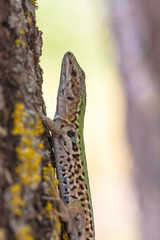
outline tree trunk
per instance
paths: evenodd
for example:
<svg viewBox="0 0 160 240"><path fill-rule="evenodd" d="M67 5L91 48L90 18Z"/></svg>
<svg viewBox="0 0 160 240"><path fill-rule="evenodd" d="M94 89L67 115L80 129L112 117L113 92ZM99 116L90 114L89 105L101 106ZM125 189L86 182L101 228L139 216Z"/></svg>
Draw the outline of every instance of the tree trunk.
<svg viewBox="0 0 160 240"><path fill-rule="evenodd" d="M142 234L144 240L160 240L160 226L159 228L160 219L160 146L159 148L160 136L160 69L159 65L160 61L160 33L159 29L160 23L160 16L159 12L160 6L160 1L138 0L110 0L111 10L116 35L118 50L120 57L120 67L122 74L123 82L126 90L128 105L128 118L127 127L130 144L135 163L135 177L142 215Z"/></svg>
<svg viewBox="0 0 160 240"><path fill-rule="evenodd" d="M36 239L59 239L61 228L60 220L55 212L55 207L49 202L42 199L43 195L54 195L53 190L57 185L54 169L51 164L52 156L51 152L50 137L48 133L43 133L43 140L44 144L42 144L42 137L43 127L40 119L37 113L37 108L45 113L45 107L42 95L42 71L39 65L39 57L41 54L41 47L42 45L41 34L35 24L35 0L1 0L0 3L0 179L1 177L0 186L0 239L6 240L19 239L29 240ZM52 182L53 188L49 187Z"/></svg>

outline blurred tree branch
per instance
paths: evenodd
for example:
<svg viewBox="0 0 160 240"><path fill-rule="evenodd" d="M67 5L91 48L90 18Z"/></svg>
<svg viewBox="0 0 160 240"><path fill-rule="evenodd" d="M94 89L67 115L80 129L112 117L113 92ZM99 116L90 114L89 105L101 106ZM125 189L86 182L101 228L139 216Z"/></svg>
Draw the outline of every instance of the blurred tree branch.
<svg viewBox="0 0 160 240"><path fill-rule="evenodd" d="M140 205L142 213L142 229L143 239L148 240L160 240L160 230L159 226L160 220L160 191L159 187L160 179L160 149L159 145L160 139L160 65L160 33L159 29L160 25L160 16L159 12L160 6L160 2L155 0L151 1L147 0L111 0L110 2L113 21L117 43L117 50L119 54L119 63L126 92L128 104L128 119L127 126L131 149L135 163L135 176L139 197Z"/></svg>

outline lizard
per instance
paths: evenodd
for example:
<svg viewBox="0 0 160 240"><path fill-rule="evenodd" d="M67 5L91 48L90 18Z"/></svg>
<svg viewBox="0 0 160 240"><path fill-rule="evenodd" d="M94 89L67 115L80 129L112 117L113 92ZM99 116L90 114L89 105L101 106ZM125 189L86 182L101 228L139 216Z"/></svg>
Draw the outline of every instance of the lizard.
<svg viewBox="0 0 160 240"><path fill-rule="evenodd" d="M86 105L86 97L85 74L84 72L78 63L75 57L71 52L67 52L64 56L62 61L60 81L58 91L56 112L53 121L41 113L40 115L43 123L52 133L53 145L57 177L59 181L59 190L61 199L56 198L59 205L60 205L62 221L67 222L67 230L71 240L95 240L94 222L93 211L87 167L83 135L84 117Z"/></svg>

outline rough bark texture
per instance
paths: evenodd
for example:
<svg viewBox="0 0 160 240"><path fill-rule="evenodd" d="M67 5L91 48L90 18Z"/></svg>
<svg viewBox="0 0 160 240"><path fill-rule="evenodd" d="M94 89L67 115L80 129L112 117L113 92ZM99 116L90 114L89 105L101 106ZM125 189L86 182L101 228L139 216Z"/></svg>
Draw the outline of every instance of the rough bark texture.
<svg viewBox="0 0 160 240"><path fill-rule="evenodd" d="M160 33L159 29L160 25L160 16L159 12L160 6L160 1L138 0L110 0L111 10L116 36L119 55L120 68L122 72L122 76L126 90L128 105L128 124L127 126L131 149L135 163L135 176L142 214L142 234L144 240L160 240L160 228L159 226L160 220L160 149L159 145L160 139L160 69L159 65L160 61Z"/></svg>
<svg viewBox="0 0 160 240"><path fill-rule="evenodd" d="M29 240L36 239L59 239L58 236L61 230L59 218L55 213L55 208L50 202L42 200L42 195L54 195L54 187L56 187L57 183L54 177L55 173L51 163L51 147L48 140L50 136L46 133L43 134L44 145L42 142L41 136L43 129L41 121L37 113L38 108L45 112L45 107L42 95L42 71L39 65L39 57L41 54L41 49L42 43L41 38L41 34L35 24L35 0L1 0L0 3L0 180L0 239L6 240L19 239ZM53 185L53 188L50 187L50 181Z"/></svg>

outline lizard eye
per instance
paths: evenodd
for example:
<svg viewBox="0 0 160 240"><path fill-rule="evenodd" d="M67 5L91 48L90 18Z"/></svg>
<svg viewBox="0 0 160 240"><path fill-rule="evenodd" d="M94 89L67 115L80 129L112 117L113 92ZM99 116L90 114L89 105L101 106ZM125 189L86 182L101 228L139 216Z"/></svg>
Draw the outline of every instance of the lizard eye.
<svg viewBox="0 0 160 240"><path fill-rule="evenodd" d="M73 99L73 97L67 97L67 99L72 101Z"/></svg>
<svg viewBox="0 0 160 240"><path fill-rule="evenodd" d="M75 78L76 74L76 71L73 70L72 73L72 74Z"/></svg>

